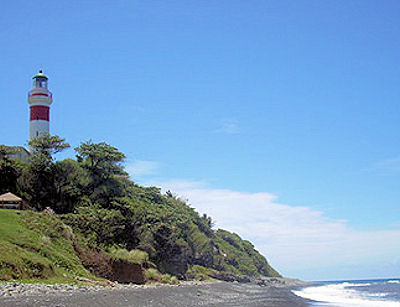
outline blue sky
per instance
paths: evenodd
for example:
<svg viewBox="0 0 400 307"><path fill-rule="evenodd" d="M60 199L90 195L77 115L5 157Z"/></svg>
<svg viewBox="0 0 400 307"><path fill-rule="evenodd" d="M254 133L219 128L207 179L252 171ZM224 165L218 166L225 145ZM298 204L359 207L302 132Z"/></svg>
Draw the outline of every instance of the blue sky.
<svg viewBox="0 0 400 307"><path fill-rule="evenodd" d="M218 226L228 228L253 241L279 271L286 275L308 279L363 278L400 276L400 64L400 5L398 1L222 1L77 1L3 2L0 21L1 69L0 98L1 104L0 143L14 145L26 143L28 135L28 107L26 96L31 84L31 77L41 68L50 77L49 86L55 98L51 111L51 133L65 137L74 147L84 140L105 141L116 146L128 156L126 164L136 182L168 188L187 198L197 210L213 213ZM74 155L72 149L63 156Z"/></svg>

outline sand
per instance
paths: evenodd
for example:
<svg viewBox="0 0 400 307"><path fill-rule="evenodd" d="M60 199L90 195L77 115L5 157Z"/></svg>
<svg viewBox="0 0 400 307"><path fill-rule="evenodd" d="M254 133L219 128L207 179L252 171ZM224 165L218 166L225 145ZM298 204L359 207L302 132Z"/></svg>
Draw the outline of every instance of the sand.
<svg viewBox="0 0 400 307"><path fill-rule="evenodd" d="M303 306L309 306L306 300L296 296L290 291L292 285L271 285L261 286L256 283L246 283L214 282L212 283L200 283L196 284L190 283L177 286L166 286L162 285L158 286L105 289L98 291L90 291L86 292L78 291L69 291L61 292L55 291L48 293L10 297L0 297L0 306L6 307L11 306L57 306L62 307L71 306L100 306L104 307L131 306L163 306L168 307L191 306L270 306L278 307Z"/></svg>

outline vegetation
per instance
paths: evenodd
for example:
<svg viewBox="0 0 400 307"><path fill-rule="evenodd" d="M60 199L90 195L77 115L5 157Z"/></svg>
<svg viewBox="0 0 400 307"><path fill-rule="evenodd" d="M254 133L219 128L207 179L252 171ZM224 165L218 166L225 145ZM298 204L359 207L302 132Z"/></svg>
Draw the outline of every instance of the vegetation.
<svg viewBox="0 0 400 307"><path fill-rule="evenodd" d="M0 212L0 280L16 279L29 281L40 280L44 280L52 282L76 282L76 277L81 277L96 280L97 278L84 268L73 247L73 234L72 229L65 225L55 216L25 211L8 210L2 209Z"/></svg>
<svg viewBox="0 0 400 307"><path fill-rule="evenodd" d="M210 276L215 276L217 275L217 271L213 269L204 267L199 265L193 265L188 269L187 274L188 275L190 279L202 281L206 281L213 280L215 279Z"/></svg>
<svg viewBox="0 0 400 307"><path fill-rule="evenodd" d="M0 147L0 174L2 191L10 191L18 194L28 201L34 210L41 211L47 207L56 212L55 216L27 211L20 214L10 211L6 213L0 211L0 216L4 221L0 230L0 242L5 242L1 246L0 279L34 277L33 273L23 273L19 266L9 261L22 247L25 261L36 261L42 269L37 278L48 278L58 276L60 272L90 278L95 274L108 279L111 261L118 259L143 266L147 280L174 283L176 278L183 279L188 278L202 280L222 277L221 273L240 276L253 275L280 276L255 249L251 243L243 240L237 235L224 230L214 230L212 219L206 215L201 216L183 200L168 192L164 194L157 187L141 187L130 180L123 167L125 155L106 143L85 142L76 148L76 159L55 160L53 155L70 146L62 138L47 135L29 142L34 149L27 162L13 159L8 147ZM29 245L22 239L30 235ZM9 222L15 229L6 229ZM40 256L34 256L32 251L39 252Z"/></svg>
<svg viewBox="0 0 400 307"><path fill-rule="evenodd" d="M21 176L25 163L22 161L10 158L10 155L16 153L16 148L2 145L0 145L0 193L13 192L15 193L18 192L17 181L20 176Z"/></svg>
<svg viewBox="0 0 400 307"><path fill-rule="evenodd" d="M137 249L129 251L125 249L115 248L111 248L110 253L114 259L120 259L128 261L128 262L143 265L148 265L149 263L149 257L147 253L143 251Z"/></svg>

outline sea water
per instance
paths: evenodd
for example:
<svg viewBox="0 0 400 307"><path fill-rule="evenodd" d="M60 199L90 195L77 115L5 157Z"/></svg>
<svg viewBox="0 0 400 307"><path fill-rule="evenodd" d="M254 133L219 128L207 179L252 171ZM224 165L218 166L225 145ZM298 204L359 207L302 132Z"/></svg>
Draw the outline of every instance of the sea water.
<svg viewBox="0 0 400 307"><path fill-rule="evenodd" d="M292 291L299 296L316 302L311 304L311 306L358 307L368 306L375 307L400 307L400 279L378 279L374 280L364 280L342 281L320 282L316 285L304 288L300 290Z"/></svg>

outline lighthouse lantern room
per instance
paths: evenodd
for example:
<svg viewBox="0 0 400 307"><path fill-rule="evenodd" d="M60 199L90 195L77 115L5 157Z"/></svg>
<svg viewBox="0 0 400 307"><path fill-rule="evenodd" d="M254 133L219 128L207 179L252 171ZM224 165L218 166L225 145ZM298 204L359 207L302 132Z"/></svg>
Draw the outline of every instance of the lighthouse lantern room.
<svg viewBox="0 0 400 307"><path fill-rule="evenodd" d="M50 106L52 103L52 96L51 92L47 89L48 82L48 78L40 69L39 73L33 76L33 88L29 91L28 96L28 102L30 105L30 141L34 138L49 134L49 116Z"/></svg>

